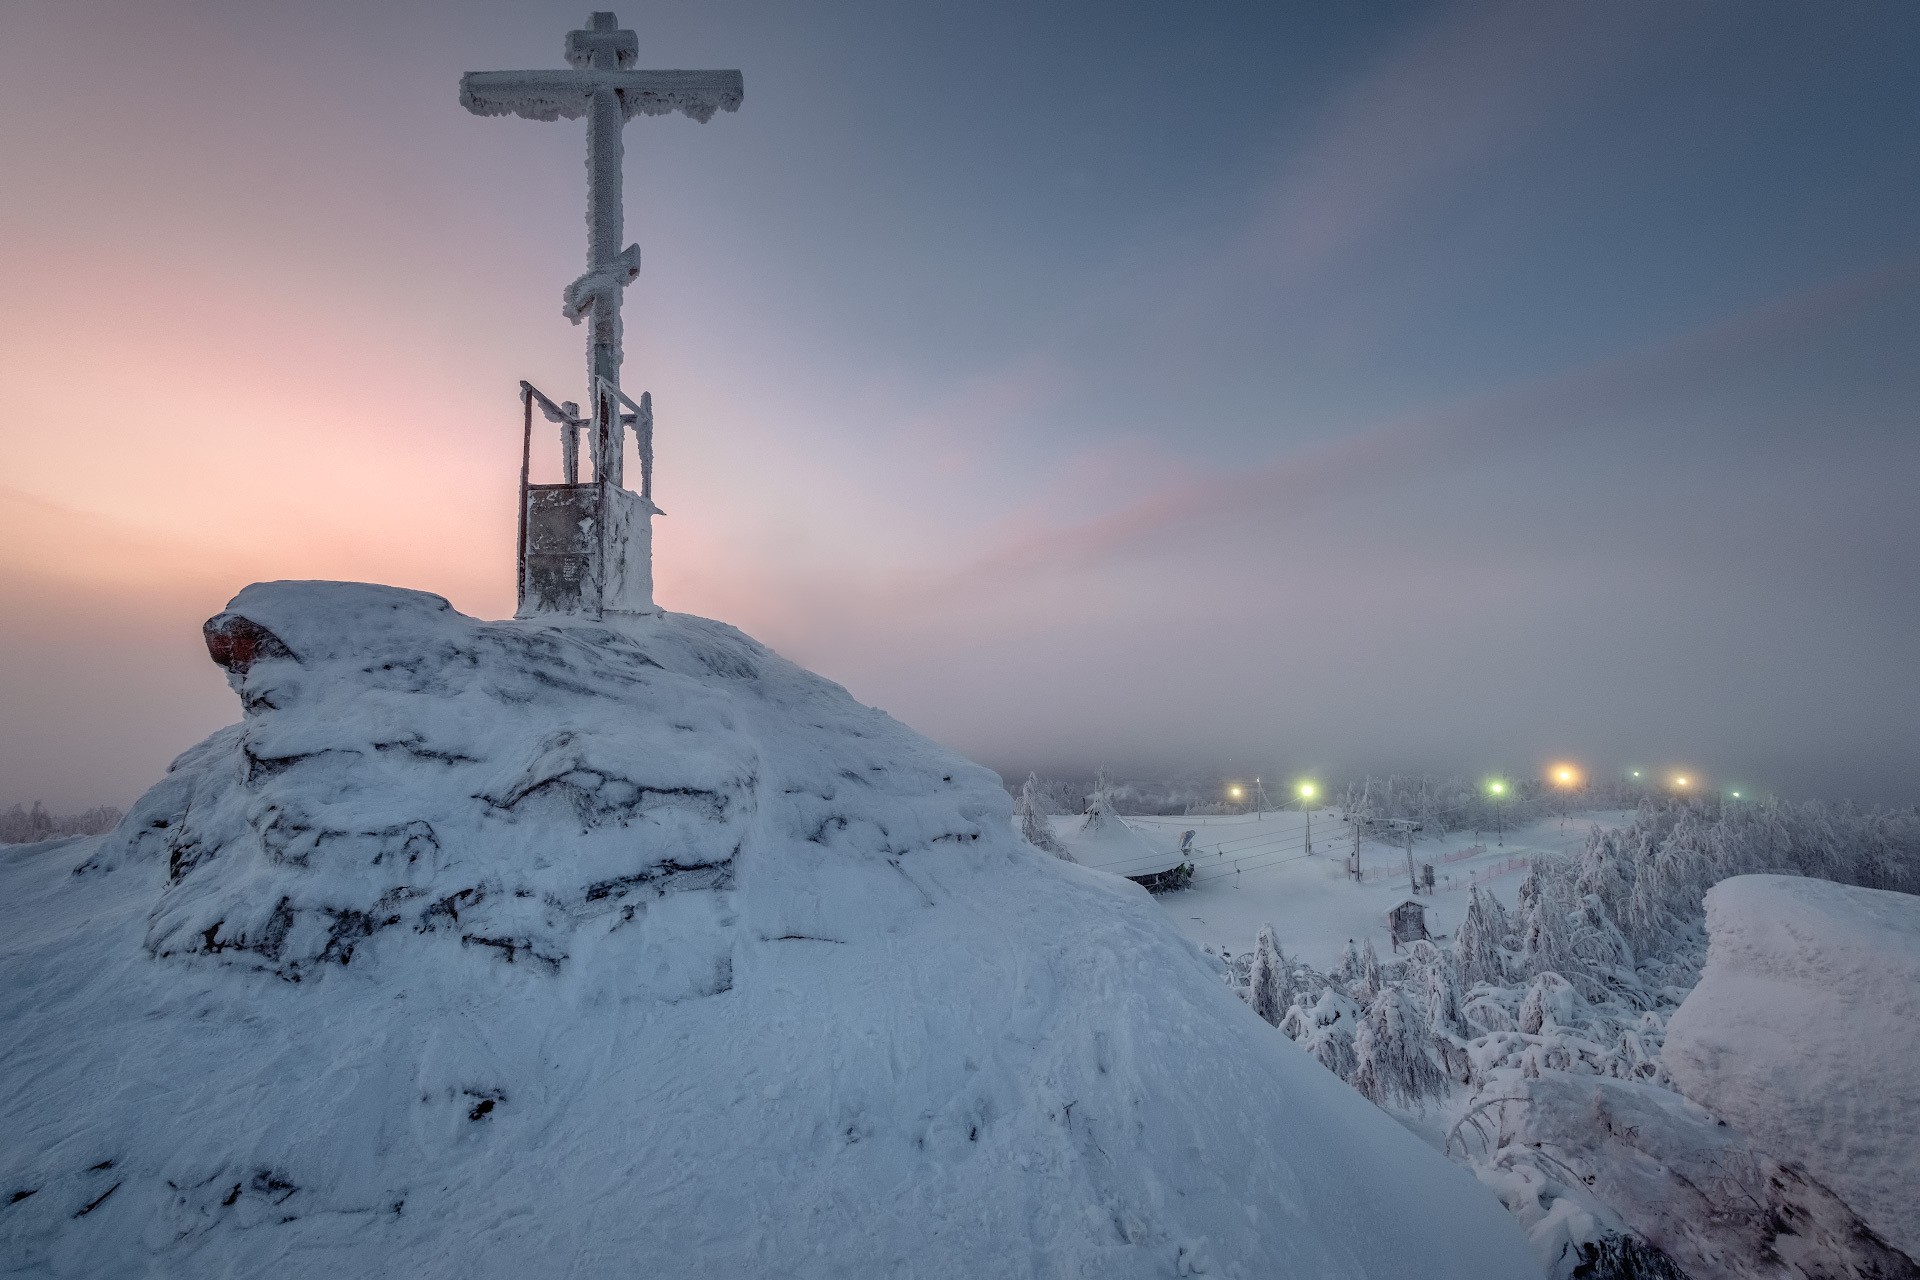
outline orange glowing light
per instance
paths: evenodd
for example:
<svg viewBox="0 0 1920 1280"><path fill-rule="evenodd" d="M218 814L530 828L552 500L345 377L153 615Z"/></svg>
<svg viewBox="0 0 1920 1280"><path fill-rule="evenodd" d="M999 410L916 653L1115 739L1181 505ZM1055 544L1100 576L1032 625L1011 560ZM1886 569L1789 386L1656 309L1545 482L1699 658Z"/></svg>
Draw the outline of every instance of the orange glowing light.
<svg viewBox="0 0 1920 1280"><path fill-rule="evenodd" d="M1549 772L1551 780L1556 786L1566 789L1573 789L1581 785L1582 779L1581 771L1575 766L1563 763L1552 766Z"/></svg>

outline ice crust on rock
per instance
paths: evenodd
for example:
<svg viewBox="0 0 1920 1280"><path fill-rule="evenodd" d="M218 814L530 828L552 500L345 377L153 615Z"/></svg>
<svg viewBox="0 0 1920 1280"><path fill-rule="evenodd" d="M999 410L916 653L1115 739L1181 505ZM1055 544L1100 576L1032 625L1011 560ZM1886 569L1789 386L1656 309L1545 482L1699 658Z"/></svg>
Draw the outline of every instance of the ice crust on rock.
<svg viewBox="0 0 1920 1280"><path fill-rule="evenodd" d="M1914 1280L1920 1268L1868 1228L1850 1207L1803 1169L1754 1150L1746 1135L1672 1091L1647 1083L1551 1071L1512 1084L1500 1108L1498 1144L1477 1172L1524 1222L1549 1276L1748 1277L1787 1280L1808 1276L1878 1280Z"/></svg>
<svg viewBox="0 0 1920 1280"><path fill-rule="evenodd" d="M1179 1274L1514 1278L1537 1275L1519 1230L1493 1196L1260 1022L1135 885L1045 856L1018 839L998 780L722 624L671 614L620 622L479 622L427 594L354 584L278 583L249 587L208 627L210 650L228 669L245 717L184 754L111 836L33 846L0 861L0 1259L26 1274L512 1276L1158 1276Z"/></svg>
<svg viewBox="0 0 1920 1280"><path fill-rule="evenodd" d="M1678 1088L1746 1132L1768 1153L1804 1165L1893 1245L1920 1259L1920 1033L1920 896L1781 875L1747 875L1722 881L1705 896L1709 951L1701 980L1669 1021L1663 1057Z"/></svg>

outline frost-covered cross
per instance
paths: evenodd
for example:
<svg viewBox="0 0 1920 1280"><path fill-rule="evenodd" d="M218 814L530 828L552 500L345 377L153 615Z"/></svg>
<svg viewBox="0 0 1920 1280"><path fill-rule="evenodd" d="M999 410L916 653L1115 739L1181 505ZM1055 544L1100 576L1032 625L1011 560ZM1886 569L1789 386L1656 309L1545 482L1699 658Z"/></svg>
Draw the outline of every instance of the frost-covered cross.
<svg viewBox="0 0 1920 1280"><path fill-rule="evenodd" d="M718 110L737 111L744 95L740 71L632 70L640 46L633 30L620 29L614 12L593 12L586 28L568 33L564 51L570 70L470 72L461 81L461 105L478 115L513 115L541 121L587 117L588 235L587 271L564 290L563 312L576 323L588 320L589 404L598 399L598 378L618 387L621 358L621 305L624 288L639 274L640 254L637 244L624 246L622 195L623 125L636 115L662 115L677 111L704 123Z"/></svg>

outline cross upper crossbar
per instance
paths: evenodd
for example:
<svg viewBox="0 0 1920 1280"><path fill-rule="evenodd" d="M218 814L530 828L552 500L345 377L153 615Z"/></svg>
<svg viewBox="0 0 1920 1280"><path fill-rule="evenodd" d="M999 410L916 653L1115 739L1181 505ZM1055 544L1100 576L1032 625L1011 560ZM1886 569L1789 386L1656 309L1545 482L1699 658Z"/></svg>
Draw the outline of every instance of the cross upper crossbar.
<svg viewBox="0 0 1920 1280"><path fill-rule="evenodd" d="M596 88L613 89L623 108L623 119L670 114L677 111L703 124L719 111L737 111L743 101L743 76L738 70L685 70L611 71L554 69L515 71L471 72L461 78L461 103L467 110L482 116L512 116L541 121L580 118L588 113Z"/></svg>

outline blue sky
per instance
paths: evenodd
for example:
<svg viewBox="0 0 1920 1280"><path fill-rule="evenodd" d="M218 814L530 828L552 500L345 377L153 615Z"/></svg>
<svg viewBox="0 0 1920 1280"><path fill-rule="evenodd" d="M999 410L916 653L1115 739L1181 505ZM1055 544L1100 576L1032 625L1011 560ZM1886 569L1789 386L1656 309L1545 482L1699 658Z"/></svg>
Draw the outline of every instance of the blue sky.
<svg viewBox="0 0 1920 1280"><path fill-rule="evenodd" d="M741 67L745 108L707 124L643 119L628 128L627 224L647 264L629 297L627 381L661 403L661 600L734 622L942 740L1006 771L1525 770L1564 754L1601 768L1672 763L1781 793L1920 799L1915 477L1920 474L1920 78L1911 73L1920 12L1899 4L720 4L625 8L647 65ZM5 234L32 249L0 340L0 364L22 384L0 419L0 514L19 535L0 581L22 603L0 639L13 744L0 758L0 798L129 799L174 750L232 716L231 697L195 646L197 623L253 576L375 577L440 591L474 613L509 611L514 379L572 394L582 337L557 312L581 256L581 130L467 116L454 101L460 71L558 64L561 40L586 14L557 4L77 4L32 4L0 57ZM113 459L84 487L41 426L102 379L119 413L89 439ZM103 100L63 55L80 29L117 94ZM53 619L85 616L96 651L82 661Z"/></svg>

